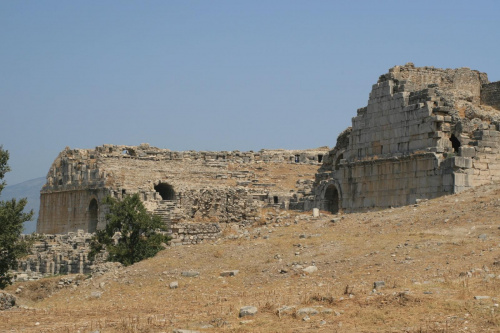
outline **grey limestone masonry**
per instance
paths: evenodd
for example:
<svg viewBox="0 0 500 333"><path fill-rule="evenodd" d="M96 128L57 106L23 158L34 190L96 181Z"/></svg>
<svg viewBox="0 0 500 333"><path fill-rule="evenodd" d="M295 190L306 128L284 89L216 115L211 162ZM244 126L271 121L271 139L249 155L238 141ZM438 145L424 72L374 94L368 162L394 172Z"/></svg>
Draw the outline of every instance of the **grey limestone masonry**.
<svg viewBox="0 0 500 333"><path fill-rule="evenodd" d="M336 145L323 160L323 164L317 173L312 195L304 199L304 209L316 207L330 212L351 211L382 207L400 206L415 203L417 199L426 199L457 192L479 185L500 180L500 134L499 130L500 112L500 82L489 83L487 75L467 68L451 69L439 69L432 67L415 67L412 63L392 68L372 87L367 106L359 109L352 121L352 126L339 135Z"/></svg>

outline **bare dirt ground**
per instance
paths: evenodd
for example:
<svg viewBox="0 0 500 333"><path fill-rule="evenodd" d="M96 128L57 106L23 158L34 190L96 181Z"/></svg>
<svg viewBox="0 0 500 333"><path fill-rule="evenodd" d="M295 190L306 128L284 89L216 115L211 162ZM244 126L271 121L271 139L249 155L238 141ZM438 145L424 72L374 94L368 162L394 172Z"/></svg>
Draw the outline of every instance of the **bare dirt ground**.
<svg viewBox="0 0 500 333"><path fill-rule="evenodd" d="M0 332L171 332L175 329L186 329L207 332L500 332L500 185L482 187L463 193L422 202L417 205L365 213L338 215L323 214L316 220L306 213L264 211L262 222L247 231L233 229L217 242L169 248L153 258L134 265L82 280L79 286L56 288L60 277L13 285L6 290L13 293L21 286L23 291L17 294L22 307L0 312ZM258 307L257 315L239 318L239 308L248 305ZM227 270L240 270L236 276L221 278L220 273ZM199 271L198 277L181 276L182 271ZM302 269L313 265L319 270L306 274ZM386 285L374 290L375 281L383 281ZM178 289L170 289L169 283L178 281ZM313 308L312 313L303 314L302 308Z"/></svg>

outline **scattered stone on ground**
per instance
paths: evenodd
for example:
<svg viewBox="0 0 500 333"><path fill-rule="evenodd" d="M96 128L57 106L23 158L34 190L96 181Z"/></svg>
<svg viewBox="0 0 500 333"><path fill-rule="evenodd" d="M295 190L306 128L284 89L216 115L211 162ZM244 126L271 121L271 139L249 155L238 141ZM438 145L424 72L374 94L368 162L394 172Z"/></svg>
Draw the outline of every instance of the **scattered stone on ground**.
<svg viewBox="0 0 500 333"><path fill-rule="evenodd" d="M239 317L252 316L254 316L258 311L258 309L256 307L252 306L245 306L241 308L240 307Z"/></svg>

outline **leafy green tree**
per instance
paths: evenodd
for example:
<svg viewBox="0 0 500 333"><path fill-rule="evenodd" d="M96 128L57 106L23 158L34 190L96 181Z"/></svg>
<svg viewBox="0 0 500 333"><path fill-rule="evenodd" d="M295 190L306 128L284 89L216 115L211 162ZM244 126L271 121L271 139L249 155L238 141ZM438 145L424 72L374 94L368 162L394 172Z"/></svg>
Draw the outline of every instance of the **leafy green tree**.
<svg viewBox="0 0 500 333"><path fill-rule="evenodd" d="M165 230L166 226L162 222L160 217L149 213L145 208L137 193L131 196L127 196L120 201L110 197L106 198L103 203L108 205L109 211L106 215L106 228L102 230L97 231L91 243L91 250L89 257L92 259L104 249L109 253L107 260L121 263L127 266L147 258L155 256L159 251L163 249L163 244L169 240L169 236L156 232L158 230Z"/></svg>
<svg viewBox="0 0 500 333"><path fill-rule="evenodd" d="M20 236L23 230L23 223L32 219L33 211L24 214L24 209L27 202L25 198L18 201L15 199L4 201L0 201L0 289L4 288L11 283L11 277L8 273L9 269L16 269L18 264L18 259L27 253L30 244L21 240ZM9 153L0 146L0 194L5 185L4 177L6 172L11 171L7 163L9 158Z"/></svg>

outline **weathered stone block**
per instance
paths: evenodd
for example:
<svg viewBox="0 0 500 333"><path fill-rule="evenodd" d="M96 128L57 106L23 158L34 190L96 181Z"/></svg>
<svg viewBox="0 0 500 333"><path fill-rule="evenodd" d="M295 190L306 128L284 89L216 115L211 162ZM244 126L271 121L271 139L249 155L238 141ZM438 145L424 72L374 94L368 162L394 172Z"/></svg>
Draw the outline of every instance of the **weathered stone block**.
<svg viewBox="0 0 500 333"><path fill-rule="evenodd" d="M472 159L467 157L457 156L453 158L454 166L460 168L472 168L473 164Z"/></svg>
<svg viewBox="0 0 500 333"><path fill-rule="evenodd" d="M465 147L463 146L459 148L459 152L460 156L465 157L472 157L476 156L476 151L474 147Z"/></svg>

